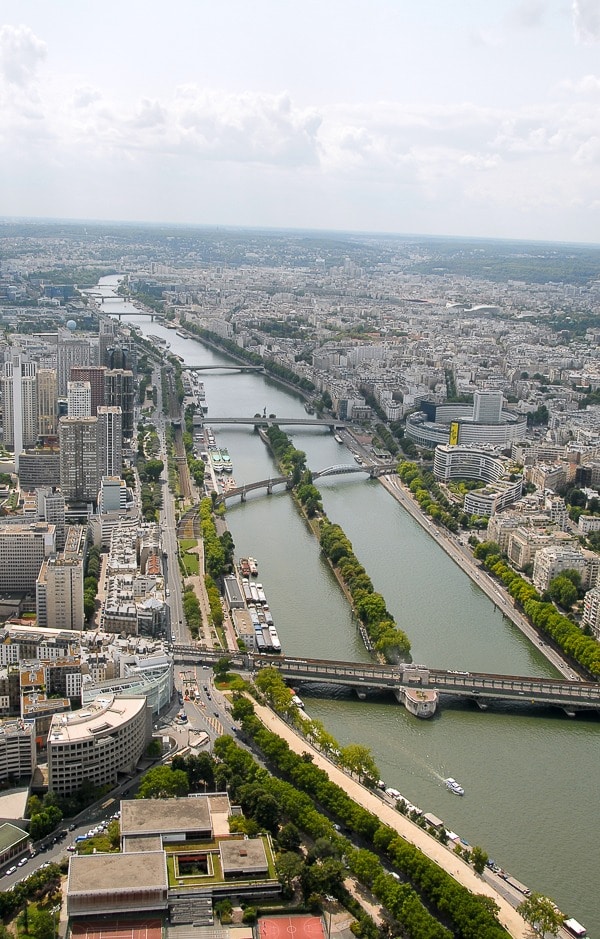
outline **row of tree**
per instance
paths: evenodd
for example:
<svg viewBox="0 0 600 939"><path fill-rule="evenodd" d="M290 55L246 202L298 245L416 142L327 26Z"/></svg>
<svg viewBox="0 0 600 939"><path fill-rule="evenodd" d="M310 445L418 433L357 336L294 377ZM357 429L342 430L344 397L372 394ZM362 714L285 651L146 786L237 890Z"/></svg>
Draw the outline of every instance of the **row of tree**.
<svg viewBox="0 0 600 939"><path fill-rule="evenodd" d="M422 510L434 520L456 534L460 526L466 529L473 527L487 527L487 520L470 515L464 512L461 506L453 504L447 497L442 490L431 471L423 471L413 462L405 461L399 465L398 473L403 482L407 485Z"/></svg>
<svg viewBox="0 0 600 939"><path fill-rule="evenodd" d="M580 628L567 617L559 612L551 602L544 602L533 585L518 574L512 569L502 555L499 546L494 542L483 542L474 549L474 556L482 561L485 567L502 582L517 604L531 621L534 626L549 636L558 647L586 670L595 679L600 678L600 643L593 638L585 635Z"/></svg>
<svg viewBox="0 0 600 939"><path fill-rule="evenodd" d="M307 753L300 756L292 752L286 742L261 724L247 699L239 698L234 702L233 716L242 721L243 732L250 736L268 760L290 783L271 778L270 792L285 816L314 839L321 837L340 838L347 864L359 879L365 878L373 892L413 939L456 936L471 939L499 939L507 935L495 917L497 907L488 898L472 894L375 815L353 802L348 793L331 781L325 772L314 765ZM231 738L223 737L215 744L215 752L228 765L230 791L248 780L247 754L239 748ZM378 853L372 858L333 831L331 823L314 807L315 800L343 826L370 845ZM383 855L404 880L401 884L384 871L378 855ZM436 919L450 925L451 933ZM426 910L423 899L436 918Z"/></svg>
<svg viewBox="0 0 600 939"><path fill-rule="evenodd" d="M397 662L400 656L410 651L410 641L404 631L397 626L392 615L387 609L383 596L375 591L372 582L365 569L355 556L351 543L339 525L330 523L326 520L321 523L320 545L325 555L339 573L351 596L354 608L369 637L375 651L383 655L388 662Z"/></svg>

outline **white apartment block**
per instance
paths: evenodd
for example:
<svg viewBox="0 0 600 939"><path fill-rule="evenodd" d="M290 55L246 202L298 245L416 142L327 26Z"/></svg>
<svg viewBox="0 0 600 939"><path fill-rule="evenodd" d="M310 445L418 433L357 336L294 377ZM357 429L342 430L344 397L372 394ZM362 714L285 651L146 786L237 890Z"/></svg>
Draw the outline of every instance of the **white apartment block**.
<svg viewBox="0 0 600 939"><path fill-rule="evenodd" d="M92 416L91 409L91 385L89 381L79 380L74 381L68 381L67 386L68 416L80 418Z"/></svg>
<svg viewBox="0 0 600 939"><path fill-rule="evenodd" d="M60 796L67 796L80 788L84 780L89 780L94 787L115 786L118 773L133 772L151 737L152 727L151 711L144 696L99 696L80 711L55 715L52 720L48 737L48 788Z"/></svg>
<svg viewBox="0 0 600 939"><path fill-rule="evenodd" d="M36 584L36 605L38 626L62 629L83 630L84 623L83 559L52 557L43 562Z"/></svg>
<svg viewBox="0 0 600 939"><path fill-rule="evenodd" d="M35 722L19 720L12 720L0 723L0 783L4 783L11 779L16 779L32 776L36 763Z"/></svg>
<svg viewBox="0 0 600 939"><path fill-rule="evenodd" d="M587 592L584 599L584 606L582 623L591 629L594 636L597 640L600 640L600 587L595 587Z"/></svg>
<svg viewBox="0 0 600 939"><path fill-rule="evenodd" d="M583 553L580 549L573 547L561 547L553 545L540 549L535 556L533 571L533 583L537 590L541 593L547 590L550 582L564 570L575 570L579 572L583 580L585 573L585 561Z"/></svg>
<svg viewBox="0 0 600 939"><path fill-rule="evenodd" d="M55 552L55 526L42 522L36 522L29 525L12 525L0 526L0 593L23 592L34 593L36 583L43 561Z"/></svg>

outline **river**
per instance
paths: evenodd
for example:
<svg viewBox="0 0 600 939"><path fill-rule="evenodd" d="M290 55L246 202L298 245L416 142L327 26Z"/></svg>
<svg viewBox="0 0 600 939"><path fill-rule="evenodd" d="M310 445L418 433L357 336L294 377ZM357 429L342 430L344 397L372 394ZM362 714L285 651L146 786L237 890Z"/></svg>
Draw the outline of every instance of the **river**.
<svg viewBox="0 0 600 939"><path fill-rule="evenodd" d="M359 701L352 697L313 698L303 693L309 715L322 721L340 743L359 742L370 747L384 780L424 810L433 812L470 844L480 844L496 862L534 890L551 896L565 912L600 933L600 913L596 905L599 801L597 779L600 724L595 717L566 718L561 712L480 711L462 702L444 700L436 718L420 722L390 700ZM326 478L318 482L329 519L340 524L394 617L411 638L413 660L437 667L527 675L556 675L555 670L378 482L357 475ZM255 555L285 654L365 661L367 657L346 602L313 537L286 492L270 495L250 494L246 503L228 506L227 522L235 542L237 556ZM302 401L259 374L205 373L204 378L209 417L248 416L264 411L286 417L305 416ZM271 456L250 427L213 426L218 443L229 448L238 484L277 474ZM347 450L322 430L293 429L294 445L306 452L308 465L315 470L350 460ZM130 320L145 333L164 337L188 365L228 363L227 357L181 337L148 319L137 317ZM452 774L467 790L462 800L447 791L442 780ZM104 312L117 312L122 303L104 302ZM117 278L103 278L107 291Z"/></svg>

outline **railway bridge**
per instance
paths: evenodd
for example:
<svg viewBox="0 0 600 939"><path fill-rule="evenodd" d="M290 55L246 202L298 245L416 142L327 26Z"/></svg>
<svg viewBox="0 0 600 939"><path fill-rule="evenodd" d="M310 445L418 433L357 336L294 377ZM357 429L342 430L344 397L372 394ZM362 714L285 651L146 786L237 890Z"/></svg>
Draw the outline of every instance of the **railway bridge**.
<svg viewBox="0 0 600 939"><path fill-rule="evenodd" d="M389 691L416 716L428 717L435 713L441 694L475 701L481 710L496 701L521 705L555 706L572 716L580 712L600 711L600 683L591 682L451 670L435 669L422 665L385 665L247 653L231 656L231 667L255 671L269 666L277 669L285 680L295 684L304 683L317 687L340 686L353 689L361 699L370 691ZM223 655L191 646L175 646L173 650L176 662L213 662Z"/></svg>

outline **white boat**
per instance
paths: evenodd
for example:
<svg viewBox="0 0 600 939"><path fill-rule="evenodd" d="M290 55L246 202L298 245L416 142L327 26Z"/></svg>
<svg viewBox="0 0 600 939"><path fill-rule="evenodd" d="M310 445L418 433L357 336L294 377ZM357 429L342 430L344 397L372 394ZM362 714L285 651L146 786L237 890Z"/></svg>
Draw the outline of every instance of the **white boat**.
<svg viewBox="0 0 600 939"><path fill-rule="evenodd" d="M452 777L445 778L445 783L448 790L459 796L464 796L465 789Z"/></svg>
<svg viewBox="0 0 600 939"><path fill-rule="evenodd" d="M256 559L248 556L248 560L250 571L251 576L258 576L258 563Z"/></svg>

